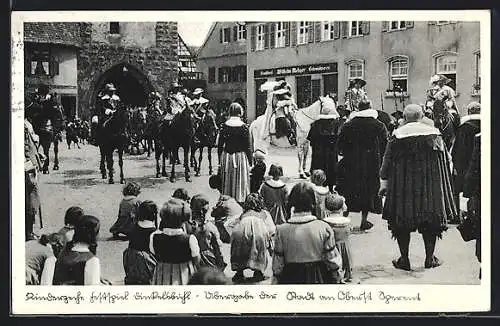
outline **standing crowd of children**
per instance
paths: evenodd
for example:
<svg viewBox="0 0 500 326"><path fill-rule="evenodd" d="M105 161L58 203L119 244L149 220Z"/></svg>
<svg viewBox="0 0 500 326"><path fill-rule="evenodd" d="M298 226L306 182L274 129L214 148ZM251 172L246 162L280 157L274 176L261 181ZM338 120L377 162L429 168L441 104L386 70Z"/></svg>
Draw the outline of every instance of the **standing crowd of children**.
<svg viewBox="0 0 500 326"><path fill-rule="evenodd" d="M271 276L267 270L271 270L278 283L340 283L352 281L352 261L348 240L351 220L341 215L345 207L345 199L325 187L325 173L319 169L312 172L311 183L303 182L295 185L290 193L282 179L283 168L276 164L271 165L266 179L263 172L266 168L265 163L260 159L259 172L252 174L252 191L242 204L230 197L222 195L211 210L209 199L203 194L197 194L191 197L185 189L179 187L160 208L151 200L139 200L140 185L134 182L127 183L123 190L123 198L119 206L117 220L110 229L113 239L124 238L128 240L128 247L123 251L124 284L132 285L237 284L247 282L260 282ZM101 278L101 267L97 252L97 237L101 223L95 216L86 215L80 207L70 207L67 211L64 220L65 225L59 232L26 242L26 284L40 285L94 285L111 283ZM223 243L230 244L230 257L223 257L222 248ZM224 273L228 264L234 273L232 280L227 278ZM211 178L210 185L212 189L220 189L218 183ZM254 271L249 279L245 275L245 270Z"/></svg>

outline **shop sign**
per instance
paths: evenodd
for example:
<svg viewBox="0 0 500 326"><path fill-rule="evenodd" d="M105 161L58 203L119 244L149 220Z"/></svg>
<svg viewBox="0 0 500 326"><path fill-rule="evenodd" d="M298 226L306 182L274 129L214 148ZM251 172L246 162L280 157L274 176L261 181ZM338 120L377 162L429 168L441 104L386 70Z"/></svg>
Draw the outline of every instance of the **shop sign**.
<svg viewBox="0 0 500 326"><path fill-rule="evenodd" d="M277 76L298 75L322 74L327 73L337 73L337 63L327 63L323 64L316 64L295 66L278 68L264 69L254 71L254 78L264 78Z"/></svg>

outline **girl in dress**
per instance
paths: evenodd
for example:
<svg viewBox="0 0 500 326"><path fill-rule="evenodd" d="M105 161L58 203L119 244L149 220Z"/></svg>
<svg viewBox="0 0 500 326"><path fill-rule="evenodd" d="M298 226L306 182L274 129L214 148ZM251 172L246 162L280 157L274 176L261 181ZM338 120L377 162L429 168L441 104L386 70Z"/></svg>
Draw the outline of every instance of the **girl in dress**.
<svg viewBox="0 0 500 326"><path fill-rule="evenodd" d="M150 250L156 257L158 262L154 271L152 284L157 285L186 285L191 277L196 271L200 263L200 250L197 239L194 235L187 234L182 228L182 224L191 218L191 211L190 206L180 199L172 198L164 204L160 212L160 221L159 230L151 234L150 241Z"/></svg>
<svg viewBox="0 0 500 326"><path fill-rule="evenodd" d="M185 202L185 203L189 205L191 199L188 192L185 188L177 188L172 195L172 198L176 198L181 200ZM184 231L188 234L193 234L195 230L195 226L193 221L191 220L193 219L189 219L189 220L183 223L182 227Z"/></svg>
<svg viewBox="0 0 500 326"><path fill-rule="evenodd" d="M83 209L79 207L75 206L68 208L65 214L64 221L65 226L58 231L58 233L64 236L65 240L65 244L71 241L73 237L74 233L74 229L79 220L83 215Z"/></svg>
<svg viewBox="0 0 500 326"><path fill-rule="evenodd" d="M336 246L340 253L342 258L343 282L352 282L352 268L353 264L351 250L349 241L349 237L352 227L350 218L343 216L343 213L347 208L345 204L345 198L335 193L330 193L325 200L325 206L327 210L327 216L325 220L332 228L334 230Z"/></svg>
<svg viewBox="0 0 500 326"><path fill-rule="evenodd" d="M277 226L277 233L275 241L273 264L273 272L280 284L325 284L337 282L336 275L341 265L341 258L335 246L335 238L333 229L326 223L317 219L313 214L316 203L314 189L309 183L301 182L294 186L290 192L288 204L291 215L287 223Z"/></svg>
<svg viewBox="0 0 500 326"><path fill-rule="evenodd" d="M244 281L244 270L249 269L254 270L253 281L258 282L265 279L264 274L270 260L273 245L272 241L276 228L269 213L264 208L263 198L258 193L252 193L248 195L244 205L244 212L241 216L231 235L231 269L236 272L233 278L233 282L238 283Z"/></svg>
<svg viewBox="0 0 500 326"><path fill-rule="evenodd" d="M110 229L114 239L118 239L120 234L127 236L132 230L136 222L136 218L137 210L140 204L140 202L137 197L140 193L141 188L137 183L133 182L128 182L123 189L123 195L124 197L121 202L119 208L118 218L117 220Z"/></svg>
<svg viewBox="0 0 500 326"><path fill-rule="evenodd" d="M243 110L240 104L236 103L232 103L229 108L230 117L223 125L219 135L218 152L220 165L219 170L221 177L221 194L233 197L237 202L242 203L250 192L250 175L249 170L252 157L251 152L251 144L248 126L241 120Z"/></svg>
<svg viewBox="0 0 500 326"><path fill-rule="evenodd" d="M311 177L311 182L314 184L313 188L315 193L316 202L314 214L318 219L323 219L326 217L325 200L326 196L329 194L329 190L328 186L325 186L326 179L326 175L323 170L319 169L313 171Z"/></svg>
<svg viewBox="0 0 500 326"><path fill-rule="evenodd" d="M200 194L193 196L190 204L194 226L194 234L197 238L200 249L200 255L201 259L200 266L206 266L216 268L223 271L227 265L224 261L221 251L222 242L221 241L219 232L216 226L210 221L206 219L206 215L209 209L209 203L208 199L205 195Z"/></svg>
<svg viewBox="0 0 500 326"><path fill-rule="evenodd" d="M100 227L99 219L93 216L88 215L84 215L75 227L75 232L72 241L68 243L65 249L58 257L55 268L53 285L98 285L101 283L100 274L100 262L98 257L96 256L97 242L96 242Z"/></svg>
<svg viewBox="0 0 500 326"><path fill-rule="evenodd" d="M280 165L272 164L269 170L269 175L273 178L264 182L260 190L260 194L263 198L266 209L270 212L272 218L275 225L279 225L285 223L287 219L286 206L288 194L288 190L284 182L280 179L283 175L283 170Z"/></svg>
<svg viewBox="0 0 500 326"><path fill-rule="evenodd" d="M260 150L256 150L253 155L254 157L254 165L250 171L250 192L258 192L264 180L265 172L267 167L265 163L265 154Z"/></svg>
<svg viewBox="0 0 500 326"><path fill-rule="evenodd" d="M54 271L56 259L63 247L65 239L64 236L58 233L54 233L49 235L43 235L38 239L25 242L25 253L26 265L25 263L26 271L25 273L26 277L26 285L52 285L53 281Z"/></svg>
<svg viewBox="0 0 500 326"><path fill-rule="evenodd" d="M140 204L137 217L137 223L129 235L129 245L123 254L123 264L125 272L125 285L150 285L152 280L157 261L155 257L151 252L149 246L150 235L157 230L157 219L158 209L156 204L150 200L146 200Z"/></svg>

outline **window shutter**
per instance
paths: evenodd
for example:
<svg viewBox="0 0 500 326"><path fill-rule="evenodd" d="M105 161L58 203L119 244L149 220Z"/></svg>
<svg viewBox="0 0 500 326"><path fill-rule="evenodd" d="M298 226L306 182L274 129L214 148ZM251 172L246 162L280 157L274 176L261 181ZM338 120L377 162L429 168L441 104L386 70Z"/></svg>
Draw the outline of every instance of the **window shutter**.
<svg viewBox="0 0 500 326"><path fill-rule="evenodd" d="M270 48L275 48L275 44L276 38L275 33L276 35L276 23L272 22L274 23L270 23Z"/></svg>
<svg viewBox="0 0 500 326"><path fill-rule="evenodd" d="M314 36L315 42L321 42L322 38L322 22L320 21L318 22L314 22Z"/></svg>
<svg viewBox="0 0 500 326"><path fill-rule="evenodd" d="M220 32L220 43L223 43L223 30L221 27Z"/></svg>
<svg viewBox="0 0 500 326"><path fill-rule="evenodd" d="M58 59L54 58L53 61L53 70L54 76L59 75L59 63Z"/></svg>
<svg viewBox="0 0 500 326"><path fill-rule="evenodd" d="M53 57L50 57L49 62L49 74L51 77L55 76L55 61Z"/></svg>
<svg viewBox="0 0 500 326"><path fill-rule="evenodd" d="M233 40L236 41L238 40L238 26L233 26Z"/></svg>
<svg viewBox="0 0 500 326"><path fill-rule="evenodd" d="M363 36L364 35L369 35L370 31L370 22L368 21L363 21L361 24L361 28Z"/></svg>
<svg viewBox="0 0 500 326"><path fill-rule="evenodd" d="M382 21L382 32L384 32L388 31L389 23L389 21Z"/></svg>
<svg viewBox="0 0 500 326"><path fill-rule="evenodd" d="M251 31L250 35L251 51L255 51L256 45L256 26L254 25L252 26L251 27Z"/></svg>
<svg viewBox="0 0 500 326"><path fill-rule="evenodd" d="M297 22L290 22L290 45L293 46L291 47L296 46L297 42Z"/></svg>
<svg viewBox="0 0 500 326"><path fill-rule="evenodd" d="M240 81L238 79L238 68L240 67L236 66L231 68L229 69L231 69L232 81L236 82Z"/></svg>
<svg viewBox="0 0 500 326"><path fill-rule="evenodd" d="M340 37L340 22L334 22L334 38L337 39Z"/></svg>
<svg viewBox="0 0 500 326"><path fill-rule="evenodd" d="M406 21L405 23L405 27L408 28L413 28L414 26L414 21Z"/></svg>
<svg viewBox="0 0 500 326"><path fill-rule="evenodd" d="M290 45L290 22L284 22L285 34L285 47L291 46Z"/></svg>
<svg viewBox="0 0 500 326"><path fill-rule="evenodd" d="M314 22L310 21L307 22L308 26L308 43L310 43L314 42Z"/></svg>
<svg viewBox="0 0 500 326"><path fill-rule="evenodd" d="M349 23L348 21L344 21L342 22L341 23L341 34L342 38L347 38L349 34L349 30L348 32L349 27Z"/></svg>
<svg viewBox="0 0 500 326"><path fill-rule="evenodd" d="M268 49L270 46L269 29L269 23L265 23L267 24L264 24L264 49Z"/></svg>
<svg viewBox="0 0 500 326"><path fill-rule="evenodd" d="M218 83L222 83L223 81L222 75L223 73L223 68L221 67L222 68L218 68Z"/></svg>

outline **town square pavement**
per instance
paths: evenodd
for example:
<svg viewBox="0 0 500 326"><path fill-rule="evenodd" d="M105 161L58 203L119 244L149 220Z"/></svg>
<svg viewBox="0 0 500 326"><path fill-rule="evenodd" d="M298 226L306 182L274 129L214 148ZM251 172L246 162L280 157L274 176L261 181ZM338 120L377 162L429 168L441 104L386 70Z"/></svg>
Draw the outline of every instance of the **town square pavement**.
<svg viewBox="0 0 500 326"><path fill-rule="evenodd" d="M56 231L63 226L63 218L66 209L71 206L81 206L87 214L96 215L101 221L101 226L98 244L98 255L101 260L102 276L115 284L123 284L124 274L121 255L129 242L120 240L111 240L109 229L116 219L123 186L118 183L111 185L101 178L99 170L99 152L97 147L90 145L83 145L81 149L73 148L69 150L63 143L60 147L60 171L50 171L50 175L40 175L40 190L42 202L44 228L40 230L37 223L35 230L38 234ZM373 229L364 233L354 232L351 237L351 242L354 264L354 282L364 284L478 284L479 264L474 254L475 245L473 241L467 243L462 240L456 226L452 224L437 245L437 256L444 261L443 265L434 269L426 270L423 266L425 253L421 237L417 232L412 235L410 251L413 271L409 272L395 269L390 261L398 256L398 248L380 215L370 215L368 219L374 223ZM138 182L142 188L140 199L154 200L160 208L178 186L186 188L191 196L198 193L206 194L213 205L218 197L218 192L209 188L208 181L208 166L205 149L205 156L200 177L192 176L193 183L185 183L183 176L183 169L177 166L178 182L172 183L166 178L155 178L155 165L154 154L148 159L145 154L136 156L126 155L124 159L124 171L126 180ZM287 185L291 187L297 180L297 161L295 150L275 147L270 150L269 164L276 162L283 166ZM229 245L224 245L222 250L229 267L225 270L228 276L234 275L230 268ZM360 215L353 212L350 216L355 227L360 224ZM119 180L118 158L115 153L115 180ZM275 280L271 277L261 283L270 284ZM215 167L217 162L215 148L213 154Z"/></svg>

